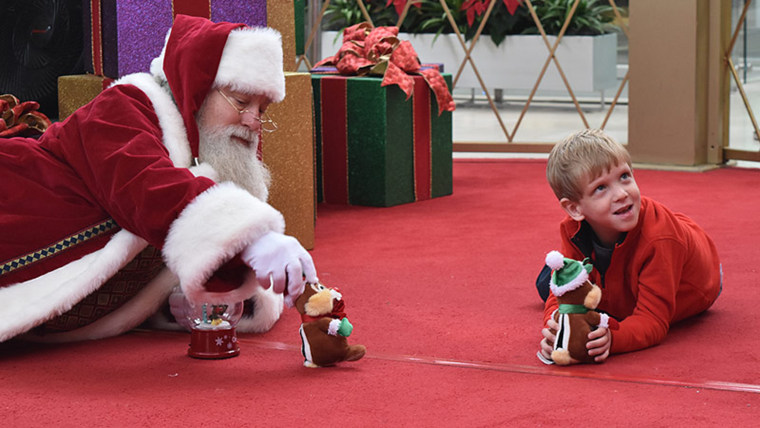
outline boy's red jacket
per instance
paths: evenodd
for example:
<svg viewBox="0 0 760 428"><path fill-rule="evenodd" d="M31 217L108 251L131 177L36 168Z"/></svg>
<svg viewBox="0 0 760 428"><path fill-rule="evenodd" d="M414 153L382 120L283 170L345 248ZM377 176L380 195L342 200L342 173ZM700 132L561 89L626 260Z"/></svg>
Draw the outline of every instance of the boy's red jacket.
<svg viewBox="0 0 760 428"><path fill-rule="evenodd" d="M673 212L662 204L642 196L640 217L637 226L629 232L622 243L616 245L603 281L598 270L594 269L589 279L602 288L603 295L598 309L621 321L619 330L612 332L612 353L619 353L643 349L659 343L664 339L672 323L699 313L709 308L716 299L721 290L721 268L716 248L712 240L694 221L682 214ZM575 221L568 217L561 222L562 252L566 257L581 260L592 255L592 231L587 223ZM556 298L550 294L545 306L544 324L558 306Z"/></svg>

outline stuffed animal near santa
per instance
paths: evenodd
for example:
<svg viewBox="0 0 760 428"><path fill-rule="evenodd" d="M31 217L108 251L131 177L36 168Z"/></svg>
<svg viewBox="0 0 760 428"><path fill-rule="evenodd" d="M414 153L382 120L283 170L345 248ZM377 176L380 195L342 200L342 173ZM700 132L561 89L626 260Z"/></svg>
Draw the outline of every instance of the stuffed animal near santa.
<svg viewBox="0 0 760 428"><path fill-rule="evenodd" d="M320 283L307 284L304 293L295 301L295 307L301 315L302 323L299 330L302 341L302 353L304 357L304 366L312 368L330 366L343 361L355 361L360 359L367 353L364 345L349 345L347 339L354 329L344 311L345 303L339 289L327 287Z"/></svg>

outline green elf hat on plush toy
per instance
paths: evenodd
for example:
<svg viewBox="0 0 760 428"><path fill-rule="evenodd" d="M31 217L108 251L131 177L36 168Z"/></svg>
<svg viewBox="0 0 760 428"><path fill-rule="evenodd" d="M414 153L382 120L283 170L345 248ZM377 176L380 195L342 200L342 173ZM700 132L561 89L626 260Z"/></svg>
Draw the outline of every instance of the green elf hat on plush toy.
<svg viewBox="0 0 760 428"><path fill-rule="evenodd" d="M593 267L587 257L582 262L572 259L566 258L558 251L550 251L546 257L546 265L553 269L550 282L550 288L553 294L558 297L579 287L586 282Z"/></svg>

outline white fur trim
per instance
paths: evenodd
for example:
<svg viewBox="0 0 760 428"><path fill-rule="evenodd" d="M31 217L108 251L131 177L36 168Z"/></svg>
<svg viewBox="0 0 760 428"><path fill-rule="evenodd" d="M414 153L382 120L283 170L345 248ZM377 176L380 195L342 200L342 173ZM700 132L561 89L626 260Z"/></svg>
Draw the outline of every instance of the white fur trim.
<svg viewBox="0 0 760 428"><path fill-rule="evenodd" d="M600 320L599 327L605 328L609 328L609 315L604 313L600 313Z"/></svg>
<svg viewBox="0 0 760 428"><path fill-rule="evenodd" d="M550 288L553 294L558 297L581 286L588 278L588 274L583 267L583 264L581 263L582 268L580 274L571 281L558 287L554 280L554 274L550 278ZM554 250L546 254L545 261L546 265L554 271L564 268L565 260L563 254L558 251Z"/></svg>
<svg viewBox="0 0 760 428"><path fill-rule="evenodd" d="M25 332L52 318L68 311L77 303L93 292L129 262L147 246L146 241L125 230L115 233L103 248L55 270L30 280L0 289L0 302L3 302L3 309L0 313L0 342Z"/></svg>
<svg viewBox="0 0 760 428"><path fill-rule="evenodd" d="M557 270L563 267L564 263L564 256L558 251L554 250L549 252L546 256L545 261L546 265L548 266L553 270Z"/></svg>
<svg viewBox="0 0 760 428"><path fill-rule="evenodd" d="M337 336L341 323L341 320L335 319L334 319L330 321L328 329L327 334L334 336Z"/></svg>
<svg viewBox="0 0 760 428"><path fill-rule="evenodd" d="M169 268L176 273L180 280L180 286L188 299L195 302L222 303L231 299L242 301L252 296L258 286L252 271L245 280L245 284L233 292L222 295L205 291L204 285L216 270L257 239L269 231L283 232L285 227L282 215L272 207L230 182L225 182L212 187L196 197L183 211L171 226L163 250L164 257Z"/></svg>
<svg viewBox="0 0 760 428"><path fill-rule="evenodd" d="M166 46L168 42L171 32L171 27L167 32L161 53L160 55L152 60L150 66L150 74L159 78L164 81L168 80L163 69L163 64L166 50Z"/></svg>
<svg viewBox="0 0 760 428"><path fill-rule="evenodd" d="M169 270L165 268L134 296L113 312L82 328L65 332L41 336L27 335L25 339L38 342L55 343L84 340L92 340L116 336L136 327L155 313L166 299L178 281L177 277Z"/></svg>
<svg viewBox="0 0 760 428"><path fill-rule="evenodd" d="M152 102L154 110L158 118L163 135L163 143L168 152L172 161L176 167L187 168L192 165L192 156L185 126L181 115L171 96L149 73L134 73L123 77L114 82L113 85L130 84L135 86L144 92Z"/></svg>
<svg viewBox="0 0 760 428"><path fill-rule="evenodd" d="M245 27L231 31L224 48L214 83L215 86L230 86L233 90L266 95L274 102L281 102L285 96L285 87L283 63L282 40L281 35L278 31L271 28L259 27ZM165 81L166 77L163 67L166 47L171 30L166 35L164 46L160 55L151 61L150 70L151 74Z"/></svg>
<svg viewBox="0 0 760 428"><path fill-rule="evenodd" d="M266 95L274 102L282 101L285 96L285 85L283 65L282 39L280 33L272 28L260 27L246 27L231 31L224 48L214 83L215 86L229 86L235 91Z"/></svg>
<svg viewBox="0 0 760 428"><path fill-rule="evenodd" d="M581 272L571 281L561 286L556 285L553 278L550 281L550 288L553 294L557 297L561 296L566 293L570 291L574 290L578 288L585 283L589 276L585 269L581 269Z"/></svg>
<svg viewBox="0 0 760 428"><path fill-rule="evenodd" d="M275 293L271 287L267 289L257 286L254 290L254 294L251 298L254 306L254 310L253 317L245 317L241 319L237 326L237 331L245 333L262 333L270 330L283 312L283 295Z"/></svg>

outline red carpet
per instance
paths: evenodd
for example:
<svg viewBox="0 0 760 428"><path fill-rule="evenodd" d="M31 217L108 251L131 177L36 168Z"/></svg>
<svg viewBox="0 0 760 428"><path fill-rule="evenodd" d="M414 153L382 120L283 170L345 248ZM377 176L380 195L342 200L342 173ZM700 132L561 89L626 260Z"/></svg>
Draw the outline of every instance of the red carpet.
<svg viewBox="0 0 760 428"><path fill-rule="evenodd" d="M467 426L552 425L586 421L607 426L751 426L760 416L760 352L754 326L760 295L758 290L760 171L728 168L702 173L637 170L635 174L642 192L695 219L713 236L721 255L725 274L724 292L708 314L675 326L663 344L644 351L611 357L605 364L564 368L543 366L536 358L542 306L533 284L546 252L558 247L557 223L563 216L544 178L545 161L461 161L454 164L454 196L389 208L319 206L314 256L322 281L341 288L355 330L349 341L369 347L366 359L327 369L308 369L301 367L297 314L290 310L269 334L241 338L241 356L219 361L192 360L184 355L188 338L184 333L138 332L109 340L48 347L10 343L0 345L0 415L7 426L204 426Z"/></svg>

